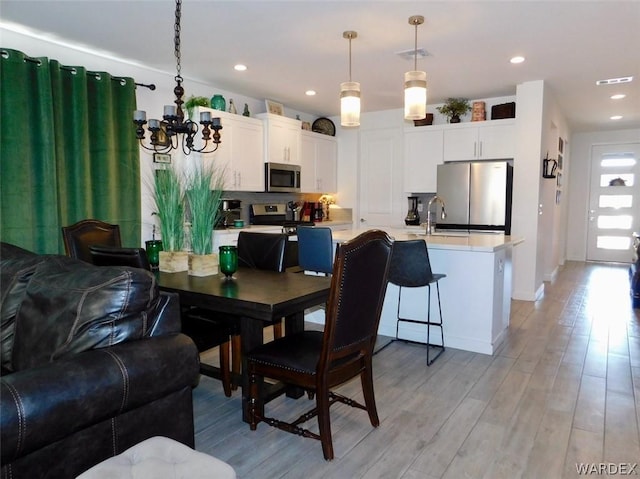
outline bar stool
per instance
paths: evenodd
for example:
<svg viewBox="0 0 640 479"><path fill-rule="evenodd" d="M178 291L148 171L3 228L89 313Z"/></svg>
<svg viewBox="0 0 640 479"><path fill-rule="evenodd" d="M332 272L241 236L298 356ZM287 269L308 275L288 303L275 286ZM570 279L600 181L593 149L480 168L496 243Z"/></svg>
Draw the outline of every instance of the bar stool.
<svg viewBox="0 0 640 479"><path fill-rule="evenodd" d="M418 342L399 338L398 334L400 322L423 324L427 326L427 365L429 366L445 351L439 288L439 280L447 276L443 274L433 274L431 267L426 242L422 240L410 240L408 241L395 241L393 245L392 254L388 276L388 281L399 287L396 332L396 340L400 339L409 342L418 343ZM400 317L400 312L402 288L414 288L428 286L427 318L426 323L424 320L405 318ZM431 302L431 286L434 282L436 286L440 322L431 320L430 306ZM431 326L440 328L441 344L431 344L430 331ZM438 353L430 359L430 347L439 348Z"/></svg>

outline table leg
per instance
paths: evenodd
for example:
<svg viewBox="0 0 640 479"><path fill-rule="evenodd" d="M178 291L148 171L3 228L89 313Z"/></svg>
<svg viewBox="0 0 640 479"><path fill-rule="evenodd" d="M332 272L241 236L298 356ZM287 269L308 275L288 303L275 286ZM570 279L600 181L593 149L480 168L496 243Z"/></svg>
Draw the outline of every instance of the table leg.
<svg viewBox="0 0 640 479"><path fill-rule="evenodd" d="M242 345L242 369L241 373L242 399L242 416L244 422L249 422L248 408L249 394L249 385L248 370L245 352L249 351L263 343L263 322L247 317L241 317L240 322L240 333ZM264 414L263 408L259 413Z"/></svg>
<svg viewBox="0 0 640 479"><path fill-rule="evenodd" d="M285 319L285 335L293 334L304 330L304 311L298 312L288 316ZM297 399L304 395L304 390L298 387L288 386L286 388L286 396L290 398Z"/></svg>

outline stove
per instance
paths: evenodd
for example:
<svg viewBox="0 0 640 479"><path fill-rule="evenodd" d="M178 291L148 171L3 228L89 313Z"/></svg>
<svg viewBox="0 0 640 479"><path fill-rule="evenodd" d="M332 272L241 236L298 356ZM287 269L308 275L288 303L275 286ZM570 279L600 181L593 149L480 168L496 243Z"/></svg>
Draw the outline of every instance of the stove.
<svg viewBox="0 0 640 479"><path fill-rule="evenodd" d="M313 226L315 223L308 221L295 221L288 217L287 212L287 208L285 204L277 203L271 203L269 204L252 204L250 210L250 224L257 225L273 225L282 226L282 232L291 236L296 235L296 229L298 225Z"/></svg>

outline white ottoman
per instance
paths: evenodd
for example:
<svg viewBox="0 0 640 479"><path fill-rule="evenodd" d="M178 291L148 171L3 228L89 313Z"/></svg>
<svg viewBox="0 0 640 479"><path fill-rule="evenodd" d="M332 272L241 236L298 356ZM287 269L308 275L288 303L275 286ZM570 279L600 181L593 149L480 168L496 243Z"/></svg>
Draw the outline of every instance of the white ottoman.
<svg viewBox="0 0 640 479"><path fill-rule="evenodd" d="M118 455L110 458L96 465L80 475L75 479L236 479L235 471L230 465L216 458L194 450L183 444L165 437L156 436L146 440L130 448Z"/></svg>

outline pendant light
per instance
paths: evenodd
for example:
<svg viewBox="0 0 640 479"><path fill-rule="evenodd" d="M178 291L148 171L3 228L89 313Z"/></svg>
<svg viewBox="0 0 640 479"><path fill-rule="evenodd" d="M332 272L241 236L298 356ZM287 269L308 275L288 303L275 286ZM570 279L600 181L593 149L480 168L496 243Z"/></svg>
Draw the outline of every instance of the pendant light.
<svg viewBox="0 0 640 479"><path fill-rule="evenodd" d="M404 78L404 118L408 120L416 120L425 118L426 114L427 91L426 72L422 71L417 71L417 27L424 23L424 17L419 15L409 17L408 23L415 27L414 67L414 70L406 72Z"/></svg>
<svg viewBox="0 0 640 479"><path fill-rule="evenodd" d="M341 93L340 97L341 105L341 126L348 127L360 126L360 83L351 81L351 40L357 37L357 32L353 31L344 31L343 38L349 39L349 81L341 83Z"/></svg>

